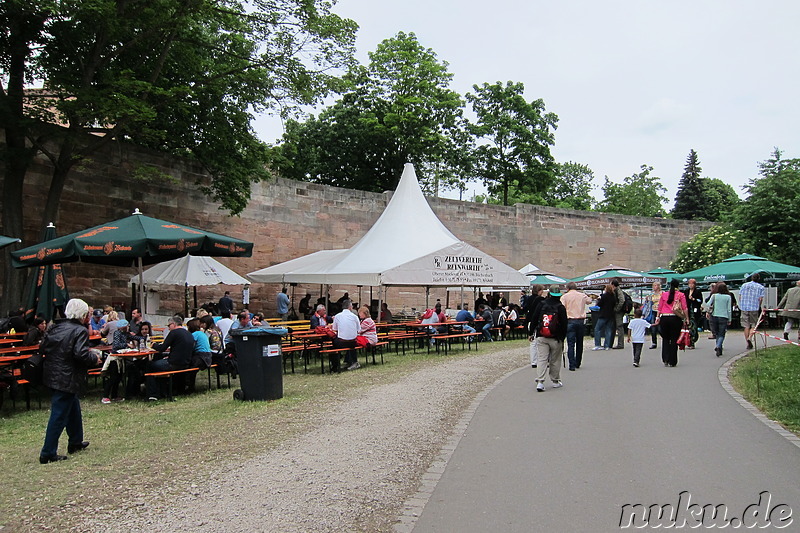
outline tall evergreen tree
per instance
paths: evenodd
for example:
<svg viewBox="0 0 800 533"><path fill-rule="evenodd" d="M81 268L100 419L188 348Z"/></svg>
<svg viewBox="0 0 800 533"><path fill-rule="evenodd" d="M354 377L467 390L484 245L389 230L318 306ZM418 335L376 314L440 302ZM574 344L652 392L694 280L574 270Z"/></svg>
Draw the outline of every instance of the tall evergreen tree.
<svg viewBox="0 0 800 533"><path fill-rule="evenodd" d="M700 174L702 170L699 164L697 153L692 149L688 157L675 199L675 203L672 213L672 217L676 219L684 219L689 220L706 218L705 199L703 180Z"/></svg>

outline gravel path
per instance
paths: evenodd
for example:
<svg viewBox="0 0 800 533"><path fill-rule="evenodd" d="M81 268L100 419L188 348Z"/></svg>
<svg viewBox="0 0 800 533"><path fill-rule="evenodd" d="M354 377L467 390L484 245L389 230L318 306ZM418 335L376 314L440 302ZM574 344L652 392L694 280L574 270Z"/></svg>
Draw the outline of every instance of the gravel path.
<svg viewBox="0 0 800 533"><path fill-rule="evenodd" d="M165 487L162 497L148 498L147 505L132 503L128 508L104 509L87 515L79 530L118 532L145 531L149 533L183 531L208 533L269 531L294 532L390 531L401 513L404 501L417 490L421 477L444 444L462 413L478 393L511 370L529 364L527 346L493 352L485 350L472 357L441 361L411 374L392 384L371 388L354 398L327 408L327 414L315 428L243 464L232 464L209 477L194 480L176 499L173 495L175 487Z"/></svg>

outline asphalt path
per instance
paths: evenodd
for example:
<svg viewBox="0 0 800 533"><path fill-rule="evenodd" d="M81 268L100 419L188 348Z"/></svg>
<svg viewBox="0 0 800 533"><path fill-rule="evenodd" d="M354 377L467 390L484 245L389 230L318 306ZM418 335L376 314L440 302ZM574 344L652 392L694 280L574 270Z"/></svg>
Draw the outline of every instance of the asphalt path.
<svg viewBox="0 0 800 533"><path fill-rule="evenodd" d="M585 351L583 366L573 373L562 369L563 388L552 389L548 378L546 392L535 392L534 369L528 367L509 376L493 389L478 406L414 527L414 533L441 532L592 532L619 531L621 523L650 527L658 526L657 511L665 505L661 528L687 517L686 528L699 522L701 507L725 505L726 517L713 520L708 507L700 529L732 521L727 530L755 523L763 527L772 511L772 520L766 530L800 531L800 449L752 415L721 386L717 372L726 359L746 349L741 330L728 333L723 357L714 356L713 342L701 334L697 349L680 352L678 367L663 367L660 348L651 351L645 344L640 368L632 367L632 350ZM638 504L644 507L623 510L623 506ZM787 511L797 513L788 524Z"/></svg>

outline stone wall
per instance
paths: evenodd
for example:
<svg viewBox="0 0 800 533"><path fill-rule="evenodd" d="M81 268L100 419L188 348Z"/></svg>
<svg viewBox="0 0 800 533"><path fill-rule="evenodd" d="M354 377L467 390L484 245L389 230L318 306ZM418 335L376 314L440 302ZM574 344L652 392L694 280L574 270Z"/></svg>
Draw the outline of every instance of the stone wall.
<svg viewBox="0 0 800 533"><path fill-rule="evenodd" d="M242 274L321 249L345 248L354 244L375 222L390 199L390 193L372 193L281 179L253 185L251 202L240 217L231 217L212 204L198 189L209 179L202 169L190 161L127 145L115 145L74 171L63 195L57 229L59 235L125 216L138 207L145 214L253 241L255 245L252 258L220 258L221 262ZM686 221L633 217L520 204L508 207L436 198L428 200L444 224L458 237L517 269L529 263L562 276L575 277L611 263L636 270L645 270L668 265L678 246L709 224ZM75 263L64 266L72 296L84 298L94 306L111 302L130 304L132 294L127 280L135 270ZM40 210L49 181L50 169L46 159L39 159L26 185L24 203L26 215L24 245L36 243L40 234ZM424 290L416 288L391 289L388 300L394 310L424 306ZM273 316L276 285L254 284L251 291L251 310L262 310ZM136 181L130 177L133 169L142 164L153 165L172 178L155 182ZM161 291L162 310L180 310L183 306L183 290ZM217 300L226 287L198 288L198 302ZM424 240L424 229L415 225L415 214L409 212L405 231L417 231ZM357 296L357 287L334 287L330 294L335 300L345 291ZM308 290L317 298L321 287L296 287L297 300ZM430 298L446 300L445 290L433 288ZM227 287L238 302L241 287ZM367 302L370 288L363 288L362 301ZM601 246L607 251L601 256L597 252Z"/></svg>

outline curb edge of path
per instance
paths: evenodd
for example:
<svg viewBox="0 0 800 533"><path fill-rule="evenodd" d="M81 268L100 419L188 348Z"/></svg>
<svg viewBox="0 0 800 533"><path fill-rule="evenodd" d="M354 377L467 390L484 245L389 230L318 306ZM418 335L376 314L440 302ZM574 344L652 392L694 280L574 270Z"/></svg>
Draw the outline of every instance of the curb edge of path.
<svg viewBox="0 0 800 533"><path fill-rule="evenodd" d="M740 359L747 356L751 352L743 352L731 358L721 365L718 371L718 379L723 388L727 391L729 395L756 418L800 449L800 437L785 428L779 423L769 418L755 406L747 400L733 388L728 376L731 366Z"/></svg>
<svg viewBox="0 0 800 533"><path fill-rule="evenodd" d="M516 373L526 369L528 365L526 365L508 372L479 392L462 415L426 472L422 476L417 492L413 494L404 502L403 510L393 528L396 533L410 533L414 528L424 508L428 502L444 472L449 461L465 433L468 426L482 402L490 392L506 379ZM798 444L800 448L800 438Z"/></svg>

